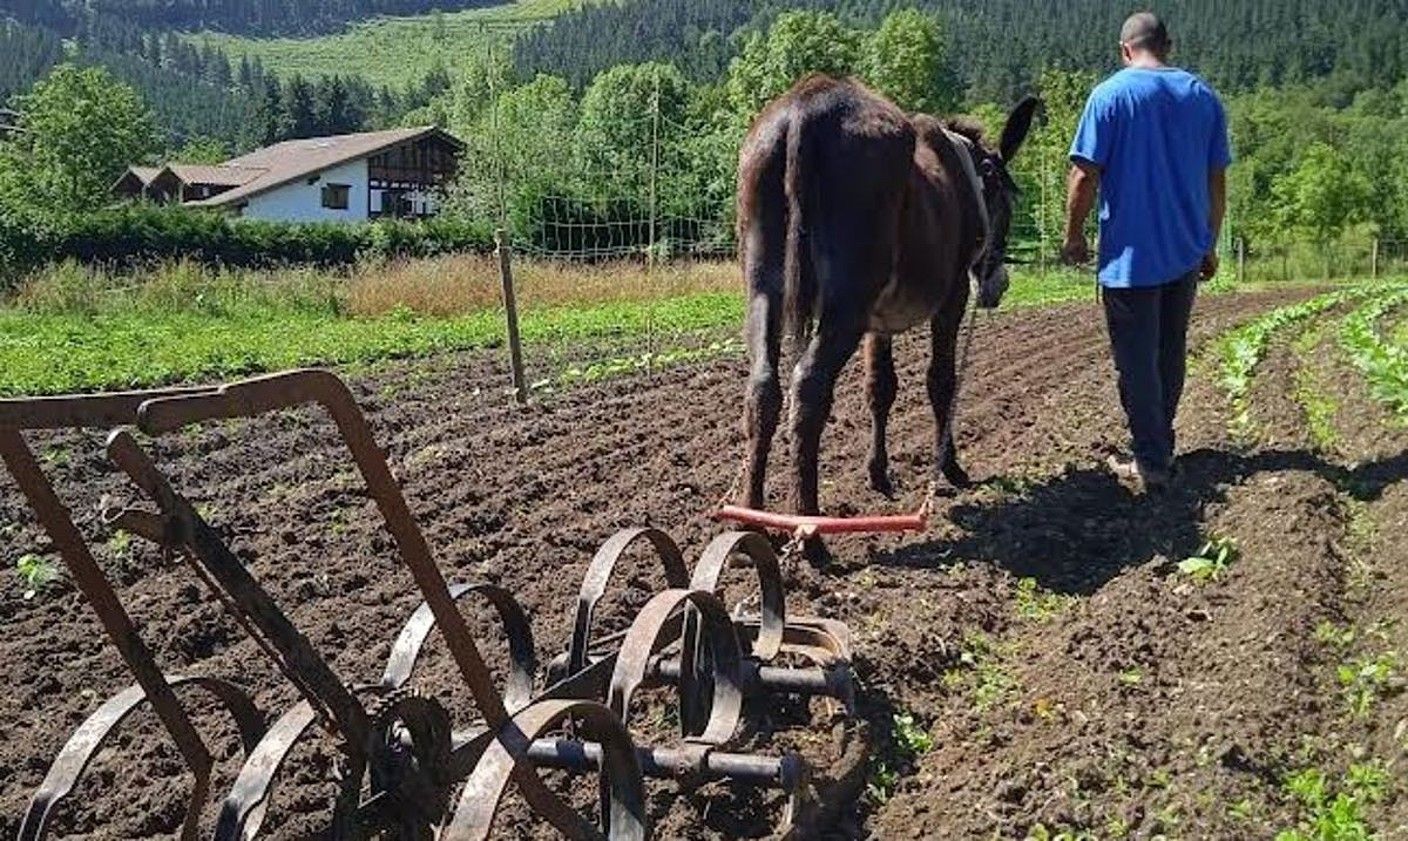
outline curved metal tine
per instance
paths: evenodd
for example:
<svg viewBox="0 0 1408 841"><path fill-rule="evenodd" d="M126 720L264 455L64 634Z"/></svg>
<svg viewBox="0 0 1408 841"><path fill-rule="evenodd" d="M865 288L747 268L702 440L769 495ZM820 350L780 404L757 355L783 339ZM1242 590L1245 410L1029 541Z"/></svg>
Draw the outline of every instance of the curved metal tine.
<svg viewBox="0 0 1408 841"><path fill-rule="evenodd" d="M612 573L622 554L638 540L645 539L652 545L664 569L668 587L676 589L688 587L688 573L680 549L667 534L655 528L632 528L617 532L603 544L593 558L584 577L579 594L568 658L568 675L582 671L588 664L591 628L595 606L603 596Z"/></svg>
<svg viewBox="0 0 1408 841"><path fill-rule="evenodd" d="M461 583L450 586L450 597L456 601L468 595L479 595L491 604L499 617L509 647L510 667L504 699L505 706L513 714L530 703L533 690L536 658L531 626L521 606L506 589L490 584L473 585ZM435 626L434 614L427 603L422 602L403 627L388 658L381 684L389 688L400 687L410 678L426 640Z"/></svg>
<svg viewBox="0 0 1408 841"><path fill-rule="evenodd" d="M35 841L44 837L48 823L60 803L71 793L95 756L112 734L147 698L141 686L134 685L112 697L87 718L72 735L52 764L41 785L32 798L22 820L18 838L22 841ZM224 706L236 723L244 751L248 757L264 734L264 717L242 689L230 682L211 677L174 675L166 677L166 685L174 688L190 685L206 690ZM186 825L198 818L208 792L208 772L204 780L198 779L187 808Z"/></svg>
<svg viewBox="0 0 1408 841"><path fill-rule="evenodd" d="M538 701L518 713L489 744L462 791L451 820L440 833L440 841L481 841L488 838L510 777L521 785L522 770L538 778L525 760L534 740L571 718L581 734L602 747L603 813L608 825L605 835L573 811L571 823L553 823L565 837L576 839L597 839L605 837L615 841L643 841L649 836L643 779L634 743L622 722L600 703L576 700Z"/></svg>
<svg viewBox="0 0 1408 841"><path fill-rule="evenodd" d="M653 653L673 640L664 632L677 608L685 605L699 612L704 637L708 640L713 662L712 701L708 720L697 733L689 732L692 722L682 719L686 738L708 745L721 745L734 735L742 713L741 647L731 619L721 600L710 591L671 589L654 596L638 614L622 647L610 683L608 706L626 725L629 719L631 696L645 679ZM696 694L694 652L687 646L682 649L679 692L682 701Z"/></svg>
<svg viewBox="0 0 1408 841"><path fill-rule="evenodd" d="M162 434L190 424L217 418L247 417L310 403L319 403L335 423L410 572L431 611L462 676L488 726L501 729L511 720L464 617L459 613L422 532L418 528L366 420L347 386L332 372L320 370L299 370L228 384L211 393L156 399L143 404L138 411L138 426L149 434ZM542 784L532 768L523 763L512 772L529 805L556 825L566 825L571 809Z"/></svg>
<svg viewBox="0 0 1408 841"><path fill-rule="evenodd" d="M264 819L275 778L293 747L317 719L317 714L306 700L298 703L281 716L252 750L246 753L246 759L229 793L223 801L214 836L217 841L244 841L257 835Z"/></svg>
<svg viewBox="0 0 1408 841"><path fill-rule="evenodd" d="M208 784L212 760L207 748L183 709L109 581L93 557L90 549L26 443L18 427L0 424L0 458L28 501L85 599L92 608L110 640L115 646L161 722L176 744L203 797ZM195 839L198 814L189 814L180 834L183 839Z"/></svg>
<svg viewBox="0 0 1408 841"><path fill-rule="evenodd" d="M719 535L706 547L694 571L690 584L692 589L716 592L726 564L735 554L748 557L759 579L761 610L759 631L753 643L752 654L761 661L767 662L776 657L783 643L786 625L785 599L780 566L775 550L766 538L756 532L730 531ZM686 625L686 640L694 638L688 619Z"/></svg>

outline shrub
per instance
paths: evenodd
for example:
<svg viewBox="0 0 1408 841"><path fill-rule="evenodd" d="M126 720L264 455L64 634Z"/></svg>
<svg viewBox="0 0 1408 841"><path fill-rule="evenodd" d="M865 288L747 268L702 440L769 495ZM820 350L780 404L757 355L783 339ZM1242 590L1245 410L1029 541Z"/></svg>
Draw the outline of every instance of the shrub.
<svg viewBox="0 0 1408 841"><path fill-rule="evenodd" d="M456 219L436 219L420 222L389 220L361 223L293 223L246 220L186 208L130 205L89 213L25 219L7 215L0 218L0 290L28 271L48 263L69 260L128 268L161 260L182 259L210 265L266 267L301 263L324 266L351 264L364 256L379 258L423 256L463 251L486 251L492 248L492 232L487 226Z"/></svg>

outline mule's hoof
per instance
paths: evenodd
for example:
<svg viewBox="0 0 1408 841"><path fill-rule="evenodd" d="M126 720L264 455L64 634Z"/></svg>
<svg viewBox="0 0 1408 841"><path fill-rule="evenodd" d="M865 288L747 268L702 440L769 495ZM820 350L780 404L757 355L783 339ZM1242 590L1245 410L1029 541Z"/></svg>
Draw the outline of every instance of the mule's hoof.
<svg viewBox="0 0 1408 841"><path fill-rule="evenodd" d="M943 467L942 474L945 480L953 487L960 490L970 489L974 484L968 473L960 466L955 463Z"/></svg>
<svg viewBox="0 0 1408 841"><path fill-rule="evenodd" d="M802 554L808 563L814 570L823 570L830 566L834 558L822 539L816 537L803 541Z"/></svg>
<svg viewBox="0 0 1408 841"><path fill-rule="evenodd" d="M887 471L871 469L869 476L869 485L872 490L889 499L893 499L894 495L894 488Z"/></svg>

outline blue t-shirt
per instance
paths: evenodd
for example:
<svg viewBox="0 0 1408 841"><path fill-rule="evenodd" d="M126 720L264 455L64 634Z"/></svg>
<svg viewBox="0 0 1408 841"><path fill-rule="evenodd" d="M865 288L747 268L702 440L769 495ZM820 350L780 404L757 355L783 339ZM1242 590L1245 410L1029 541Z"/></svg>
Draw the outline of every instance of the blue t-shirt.
<svg viewBox="0 0 1408 841"><path fill-rule="evenodd" d="M1070 152L1071 158L1089 162L1100 169L1099 236L1099 278L1102 285L1114 288L1158 286L1175 280L1197 268L1213 246L1210 219L1209 171L1227 167L1231 161L1224 108L1212 89L1196 75L1177 68L1125 68L1096 87L1087 101Z"/></svg>

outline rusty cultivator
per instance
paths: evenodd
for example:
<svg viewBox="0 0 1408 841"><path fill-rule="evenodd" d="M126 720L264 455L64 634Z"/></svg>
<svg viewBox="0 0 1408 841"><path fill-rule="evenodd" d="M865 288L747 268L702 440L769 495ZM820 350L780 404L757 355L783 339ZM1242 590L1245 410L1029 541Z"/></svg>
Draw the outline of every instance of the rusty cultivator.
<svg viewBox="0 0 1408 841"><path fill-rule="evenodd" d="M538 674L535 644L525 612L507 590L489 584L447 583L351 393L335 375L322 371L295 371L214 387L0 401L0 456L136 681L93 711L60 751L24 814L20 839L41 839L89 764L128 717L145 703L171 736L194 781L180 836L195 838L212 789L213 752L192 720L188 696L205 693L234 719L244 762L219 806L213 834L220 839L253 839L264 827L286 759L305 734L330 736L340 752L328 825L336 838L474 839L488 837L510 781L537 818L569 838L639 839L650 836L644 779L720 780L783 791L779 835L803 837L829 822L862 783L866 754L865 727L855 719L848 631L836 621L786 615L778 557L764 537L735 531L715 538L690 571L679 548L661 531L645 528L618 532L598 550L582 583L568 649ZM375 683L347 683L301 632L202 514L175 488L131 430L155 437L204 422L255 416L314 403L331 417L424 600L397 636L384 671ZM259 709L243 688L216 676L164 673L26 443L25 430L108 429L107 456L137 487L150 506L104 512L105 522L151 541L180 557L253 639L302 700L274 717ZM776 695L819 699L832 731L828 761L816 769L794 751L772 755L741 751L752 735L745 700ZM650 599L625 632L593 635L593 616L619 558L634 545L658 557L669 587ZM480 716L456 728L444 704L414 688L411 679L424 643L437 628ZM663 744L643 744L632 727L633 697L643 687L675 688L680 733ZM473 598L491 605L508 640L509 664L502 692L496 685L457 603ZM582 810L568 803L539 776L539 768L600 775L599 807ZM733 567L747 567L757 583L757 612L729 611L720 597L721 577Z"/></svg>

